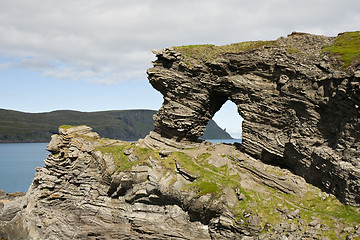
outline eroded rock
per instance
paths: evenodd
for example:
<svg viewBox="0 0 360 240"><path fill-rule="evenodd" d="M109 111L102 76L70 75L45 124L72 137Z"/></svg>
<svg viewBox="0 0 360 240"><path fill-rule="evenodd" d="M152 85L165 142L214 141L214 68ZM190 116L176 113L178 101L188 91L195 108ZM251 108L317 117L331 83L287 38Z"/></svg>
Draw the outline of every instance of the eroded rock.
<svg viewBox="0 0 360 240"><path fill-rule="evenodd" d="M48 156L43 167L38 168L31 186L26 195L0 193L0 238L9 239L249 239L314 238L326 237L329 233L341 236L358 236L358 226L360 222L350 222L360 215L355 209L347 209L331 195L322 192L287 170L265 164L238 150L235 146L203 142L196 148L173 151L142 148L143 142L129 143L101 138L82 128L61 133L51 145L52 154ZM228 164L212 165L218 157L222 162L226 156ZM343 210L349 215L349 219L335 217Z"/></svg>
<svg viewBox="0 0 360 240"><path fill-rule="evenodd" d="M285 38L280 38L276 41L247 43L216 47L211 45L171 48L155 51L157 59L147 73L151 85L164 95L164 103L155 117L155 133L163 138L162 142L170 141L179 143L194 142L202 135L208 122L227 100L234 102L244 120L242 124L242 149L249 154L265 162L286 166L312 183L335 195L343 202L356 206L360 206L360 100L359 67L358 60L346 67L332 55L328 54L326 46L333 45L337 38L298 33L294 33ZM146 138L150 144L157 145L153 140L154 133Z"/></svg>

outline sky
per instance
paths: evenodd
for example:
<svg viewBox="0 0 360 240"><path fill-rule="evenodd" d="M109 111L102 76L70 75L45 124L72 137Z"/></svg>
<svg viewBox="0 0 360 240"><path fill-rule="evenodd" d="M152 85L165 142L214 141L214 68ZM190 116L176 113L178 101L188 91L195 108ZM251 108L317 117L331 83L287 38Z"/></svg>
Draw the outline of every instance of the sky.
<svg viewBox="0 0 360 240"><path fill-rule="evenodd" d="M0 0L0 108L29 112L44 112L60 110L95 111L133 109L160 109L162 102L162 95L152 88L148 82L146 72L155 58L150 50L176 46L195 44L208 44L223 45L238 42L256 40L273 40L289 34L294 31L331 36L335 36L340 32L360 30L360 0L203 0L134 0L130 1L116 0ZM214 120L234 137L241 137L241 120L234 104L229 102L214 116Z"/></svg>

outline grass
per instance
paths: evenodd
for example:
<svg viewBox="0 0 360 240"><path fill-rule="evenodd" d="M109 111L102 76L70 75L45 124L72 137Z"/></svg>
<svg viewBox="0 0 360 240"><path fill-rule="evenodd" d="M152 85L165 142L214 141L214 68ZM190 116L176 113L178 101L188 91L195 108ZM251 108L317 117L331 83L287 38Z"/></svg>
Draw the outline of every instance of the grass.
<svg viewBox="0 0 360 240"><path fill-rule="evenodd" d="M132 162L128 161L128 157L124 154L124 151L130 147L130 144L125 144L123 145L101 147L96 150L99 150L103 155L107 154L111 154L113 158L115 166L116 166L119 171L124 170L129 170L138 163L136 162Z"/></svg>
<svg viewBox="0 0 360 240"><path fill-rule="evenodd" d="M360 213L356 211L356 208L351 206L345 205L340 202L333 196L328 196L325 198L320 197L321 191L315 188L314 191L306 193L303 198L297 198L292 195L285 196L285 198L294 203L300 206L300 205L307 211L303 211L309 220L311 216L312 216L314 212L318 214L320 218L329 216L334 218L341 219L345 225L358 224L360 223ZM331 221L328 223L331 224Z"/></svg>
<svg viewBox="0 0 360 240"><path fill-rule="evenodd" d="M230 45L216 46L211 44L180 46L174 47L175 50L181 53L184 63L190 66L194 66L203 62L210 62L224 54L233 53L239 53L246 50L259 48L265 46L270 47L277 44L276 41L249 41L247 42L235 43ZM360 30L355 32L347 32L338 35L333 45L329 46L324 46L322 49L322 53L327 53L333 56L337 56L343 64L343 67L347 67L356 61L360 61ZM290 46L285 50L289 54L299 54L302 52L294 46Z"/></svg>
<svg viewBox="0 0 360 240"><path fill-rule="evenodd" d="M168 157L161 157L158 151L147 148L142 148L130 143L119 144L116 145L99 147L102 154L111 154L118 171L129 171L133 166L140 165L147 165L150 157L156 160L162 167L163 174L173 174L170 185L174 184L177 179L177 174L175 162L179 164L183 170L197 177L194 181L188 184L182 191L195 191L198 197L204 195L211 194L211 201L218 199L223 193L223 189L230 188L245 195L244 200L239 201L235 207L231 209L239 225L248 224L248 213L254 214L259 216L261 220L259 227L260 230L265 231L269 228L277 226L283 223L299 225L300 218L304 224L302 226L306 229L313 218L318 219L325 228L318 229L321 235L330 239L334 239L347 234L340 232L346 227L352 226L360 224L360 213L357 208L345 205L338 201L334 196L325 194L318 188L309 185L306 193L301 195L302 196L282 193L273 188L264 185L254 186L250 188L242 188L240 183L242 180L238 174L231 175L227 165L220 167L215 167L208 162L213 156L211 150L192 157L183 152L172 152ZM293 219L289 219L282 214L278 209L287 208L289 212L299 209L301 214ZM130 162L127 155L123 152L130 148L137 157L136 161ZM225 155L219 157L225 157L232 161L236 161L233 156ZM272 170L265 169L267 172L274 173Z"/></svg>
<svg viewBox="0 0 360 240"><path fill-rule="evenodd" d="M199 184L197 186L200 190L199 194L201 195L210 194L214 194L218 192L219 190L219 186L215 183L217 182L211 181L201 181L203 182L199 182Z"/></svg>
<svg viewBox="0 0 360 240"><path fill-rule="evenodd" d="M318 218L329 229L320 230L322 235L331 239L337 239L341 231L344 227L357 225L360 224L360 214L355 207L348 206L341 203L333 196L324 194L316 187L310 186L307 193L302 196L282 193L272 188L262 185L263 191L259 191L256 189L243 189L238 182L242 181L238 175L230 175L226 165L218 168L208 163L208 160L211 156L211 152L206 152L199 155L193 159L184 153L178 152L172 154L185 170L199 176L193 183L189 184L190 188L198 192L198 195L212 194L213 197L220 196L224 187L229 187L233 189L237 189L246 196L245 200L239 201L237 205L233 210L235 216L238 221L245 220L245 225L247 218L244 213L256 214L261 218L260 229L265 230L266 223L270 223L273 226L278 225L283 222L299 224L299 219L303 220L305 228L312 221L312 217ZM297 209L300 209L300 218L292 219L284 219L277 209L285 207L291 212ZM226 156L231 160L231 156Z"/></svg>
<svg viewBox="0 0 360 240"><path fill-rule="evenodd" d="M312 220L312 216L318 218L327 226L329 230L323 230L321 234L335 240L340 232L339 225L348 226L352 226L356 224L360 224L360 214L355 207L345 205L338 201L334 196L328 195L324 198L321 191L317 188L312 186L309 188L307 193L301 196L283 193L266 186L261 186L266 190L260 191L256 189L243 189L239 183L241 180L238 175L230 175L226 165L218 168L208 163L208 160L211 156L211 152L206 152L199 155L194 159L182 152L173 152L169 158L175 158L184 170L191 173L199 176L194 182L190 183L188 187L197 192L199 196L207 194L211 194L215 198L221 195L224 188L229 187L234 190L237 189L246 196L245 200L239 201L237 205L233 210L235 216L238 221L245 220L245 225L247 218L244 213L257 214L261 219L260 228L265 230L266 223L270 223L273 226L278 225L283 221L290 223L292 222L298 223L298 219L283 219L281 214L277 209L285 207L291 212L299 208L300 212L300 217L305 224L305 228ZM231 160L231 156L226 156Z"/></svg>
<svg viewBox="0 0 360 240"><path fill-rule="evenodd" d="M302 196L282 193L279 192L274 189L267 187L267 193L260 193L250 189L245 189L249 197L244 201L239 202L234 211L238 219L245 219L242 212L250 212L259 216L263 221L259 224L264 231L267 223L269 223L273 226L278 225L282 222L295 223L300 219L304 222L304 228L314 219L311 218L319 219L321 223L325 225L328 228L320 231L323 237L328 237L331 239L338 239L340 233L343 228L360 224L360 214L355 207L348 206L341 203L333 196L329 195L325 198L320 197L321 191L315 187L311 187L307 193ZM277 210L282 208L287 208L289 212L299 209L301 215L297 218L292 220L282 217L282 214Z"/></svg>
<svg viewBox="0 0 360 240"><path fill-rule="evenodd" d="M324 198L320 197L321 191L314 187L314 190L304 195L303 197L299 198L292 195L285 195L284 199L297 205L298 206L302 207L301 212L301 218L308 223L310 222L312 217L314 217L321 220L322 224L324 224L330 229L322 232L323 236L327 236L331 239L338 239L340 232L343 229L338 229L338 225L342 224L343 228L360 224L360 213L353 207L345 205L338 201L335 197L331 196Z"/></svg>
<svg viewBox="0 0 360 240"><path fill-rule="evenodd" d="M149 157L158 158L159 154L153 150L148 148L142 148L135 146L130 143L127 142L120 145L103 146L96 149L100 151L103 155L107 154L111 154L113 158L117 171L127 171L131 170L132 167L138 165L148 165L147 161ZM133 149L133 155L137 157L137 160L133 161L129 161L129 157L124 153L128 149Z"/></svg>
<svg viewBox="0 0 360 240"><path fill-rule="evenodd" d="M238 183L239 179L238 175L234 176L228 175L227 166L223 166L218 168L210 164L206 160L212 155L209 152L203 153L198 156L194 159L182 152L173 152L169 158L174 158L179 165L187 172L191 173L198 176L198 177L193 183L189 184L189 187L198 192L199 195L203 195L207 194L218 195L222 193L222 189L226 187L234 188L241 188Z"/></svg>
<svg viewBox="0 0 360 240"><path fill-rule="evenodd" d="M323 53L328 53L331 55L338 56L339 60L343 62L343 67L346 67L351 65L354 61L359 60L360 60L360 31L355 31L357 32L348 32L340 34L338 36L335 41L333 45L329 46L325 46L321 49Z"/></svg>
<svg viewBox="0 0 360 240"><path fill-rule="evenodd" d="M67 130L73 127L74 127L76 126L68 125L62 125L58 128L60 129Z"/></svg>
<svg viewBox="0 0 360 240"><path fill-rule="evenodd" d="M257 48L264 46L270 46L277 43L274 41L250 41L246 42L236 43L228 45L217 46L210 44L201 45L197 45L179 46L173 48L180 52L186 64L191 65L196 64L198 61L203 62L208 62L212 61L216 58L223 54L230 53L237 53L241 52L245 50Z"/></svg>
<svg viewBox="0 0 360 240"><path fill-rule="evenodd" d="M206 160L211 156L211 154L207 152L203 153L196 157L196 161L200 163L202 163Z"/></svg>

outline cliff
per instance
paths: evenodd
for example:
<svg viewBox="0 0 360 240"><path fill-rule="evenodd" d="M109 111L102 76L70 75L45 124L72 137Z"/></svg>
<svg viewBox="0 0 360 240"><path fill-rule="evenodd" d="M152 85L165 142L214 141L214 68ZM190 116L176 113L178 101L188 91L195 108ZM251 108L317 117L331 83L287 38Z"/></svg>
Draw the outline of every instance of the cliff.
<svg viewBox="0 0 360 240"><path fill-rule="evenodd" d="M203 142L195 148L172 151L144 148L144 140L132 143L101 138L87 126L59 128L60 135L54 135L47 148L51 153L47 158L43 167L37 168L33 183L24 197L17 197L0 193L0 238L9 239L282 239L286 237L290 239L333 239L344 238L350 239L360 236L360 214L356 208L343 205L334 197L305 182L302 178L285 169L263 163L236 149L234 145L214 144Z"/></svg>
<svg viewBox="0 0 360 240"><path fill-rule="evenodd" d="M203 132L207 123L227 100L237 104L238 112L244 120L242 124L242 132L243 150L252 156L265 162L282 166L290 169L310 182L335 195L345 203L360 207L360 47L360 32L338 34L337 38L298 33L294 33L285 38L280 38L275 41L248 42L217 47L212 45L186 46L154 51L157 59L148 73L150 84L164 95L164 103L155 117L155 131L146 139L155 146L157 135L176 141L195 141Z"/></svg>
<svg viewBox="0 0 360 240"><path fill-rule="evenodd" d="M155 51L157 58L148 72L150 83L164 95L164 102L154 119L155 129L144 138L132 143L102 138L86 126L64 126L59 129L59 135L53 135L47 149L51 152L42 168L38 168L32 184L25 196L0 195L0 238L11 239L354 239L360 238L359 137L360 76L359 61L360 53L359 44L360 32L342 34L335 38L296 33L270 42L249 42L218 47L211 45L179 47ZM212 144L197 138L202 135L207 123L228 99L237 105L239 114L243 117L243 145Z"/></svg>

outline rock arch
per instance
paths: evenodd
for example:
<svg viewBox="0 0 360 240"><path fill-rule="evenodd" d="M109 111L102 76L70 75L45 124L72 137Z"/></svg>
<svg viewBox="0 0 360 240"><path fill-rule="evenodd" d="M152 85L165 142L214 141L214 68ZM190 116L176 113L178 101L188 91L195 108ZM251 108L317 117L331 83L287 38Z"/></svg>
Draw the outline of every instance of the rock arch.
<svg viewBox="0 0 360 240"><path fill-rule="evenodd" d="M344 70L334 59L321 53L323 46L334 43L334 38L304 34L293 34L286 38L281 38L274 42L263 44L236 52L226 52L204 59L194 57L190 58L182 48L172 48L154 52L158 58L153 63L154 67L148 70L148 78L153 87L164 95L164 103L154 117L155 129L145 140L149 143L155 139L172 146L183 147L195 142L202 134L208 122L227 100L234 101L243 120L243 147L245 152L266 162L273 162L286 166L312 183L336 195L341 201L360 206L360 114L359 110L360 102L360 74L359 65ZM298 48L296 52L287 50L294 46ZM213 46L212 51L219 50Z"/></svg>

